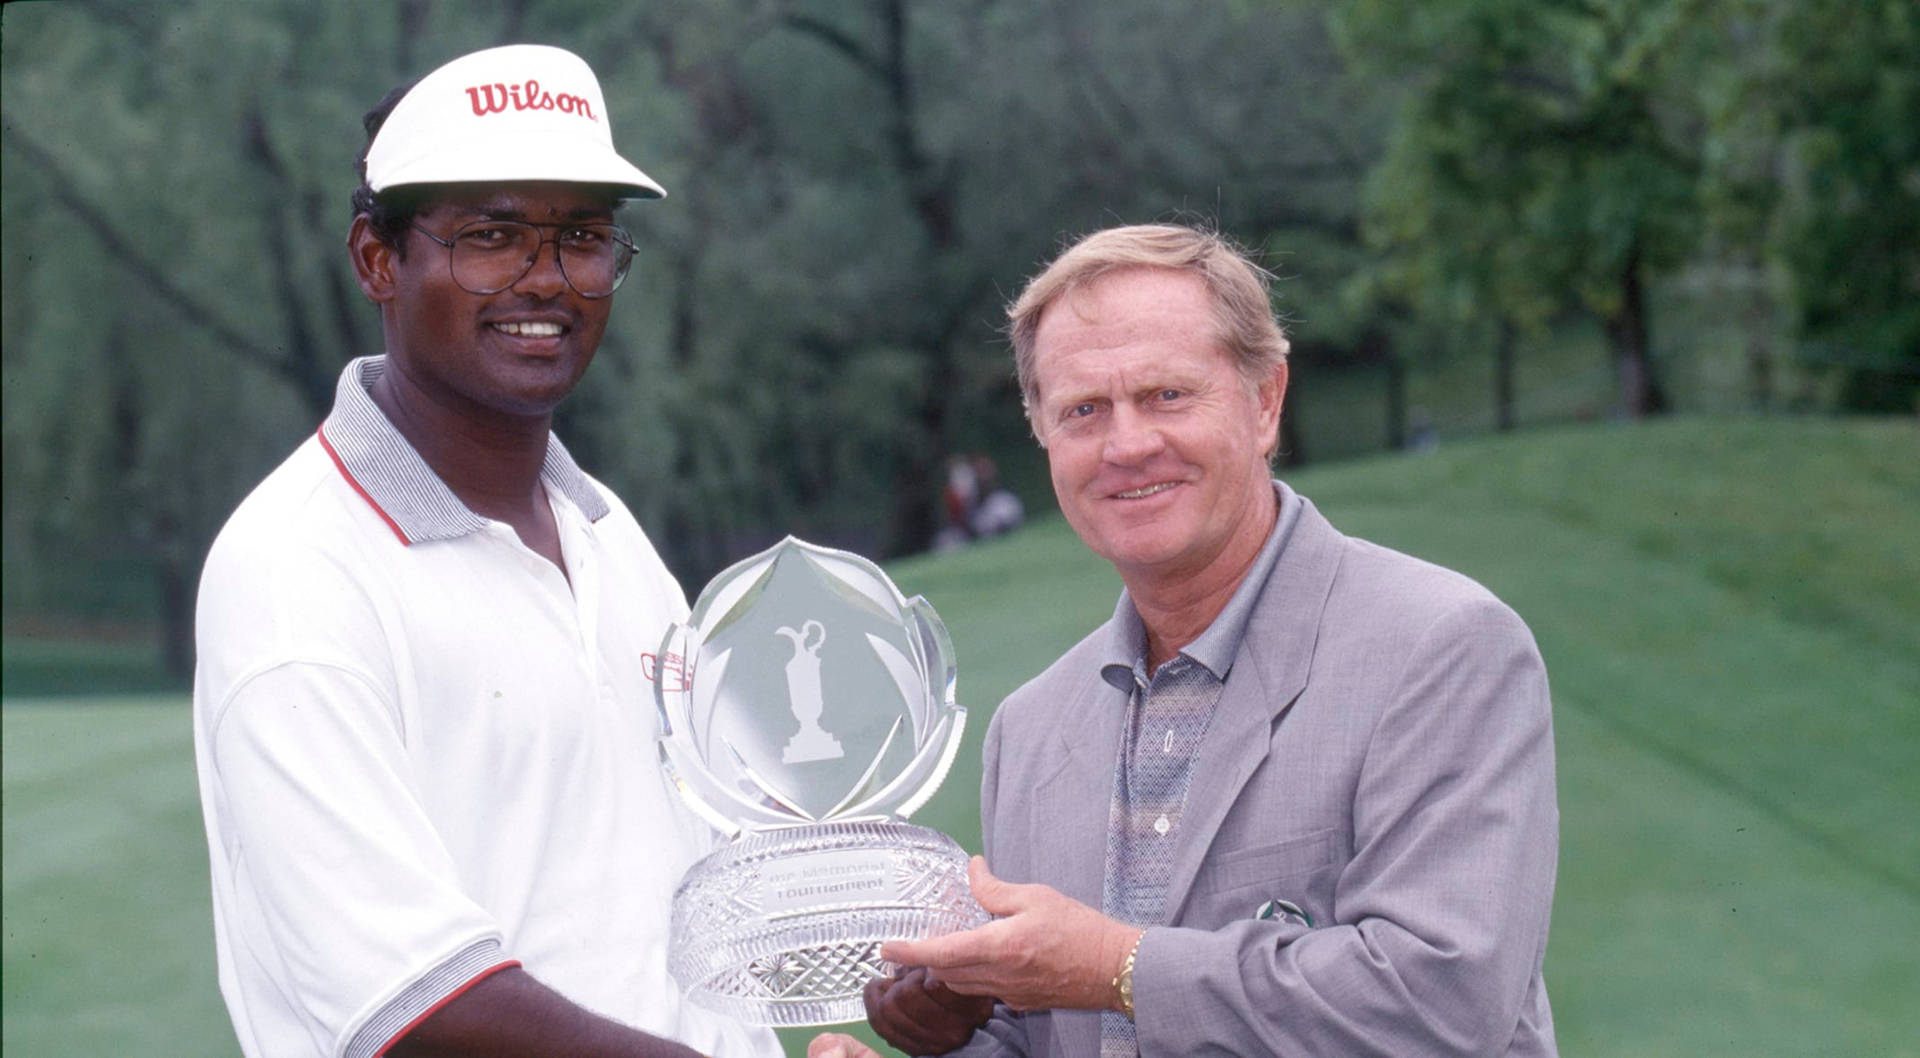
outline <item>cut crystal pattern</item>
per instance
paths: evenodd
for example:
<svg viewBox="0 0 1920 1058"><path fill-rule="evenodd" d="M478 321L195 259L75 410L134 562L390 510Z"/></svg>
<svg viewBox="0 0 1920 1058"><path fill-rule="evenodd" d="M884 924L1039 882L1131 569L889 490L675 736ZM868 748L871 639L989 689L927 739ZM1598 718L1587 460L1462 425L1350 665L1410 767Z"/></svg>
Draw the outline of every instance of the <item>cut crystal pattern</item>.
<svg viewBox="0 0 1920 1058"><path fill-rule="evenodd" d="M741 1020L776 1026L822 1025L864 1017L861 993L868 979L892 974L894 967L878 956L882 942L938 935L984 924L989 917L974 903L966 880L966 855L950 838L925 828L894 822L846 822L749 834L700 861L689 871L675 899L668 969L694 1002ZM883 864L888 893L876 899L814 900L799 910L768 910L768 868L822 855L839 857L830 863Z"/></svg>
<svg viewBox="0 0 1920 1058"><path fill-rule="evenodd" d="M966 855L949 838L903 821L934 793L959 750L967 711L956 702L954 644L927 601L906 596L868 559L790 538L728 568L707 585L683 622L671 625L654 654L659 764L683 800L731 843L692 866L674 897L668 968L693 1001L753 1024L813 1025L858 1019L866 981L892 971L878 951L886 940L922 938L970 928L988 920L966 885Z"/></svg>

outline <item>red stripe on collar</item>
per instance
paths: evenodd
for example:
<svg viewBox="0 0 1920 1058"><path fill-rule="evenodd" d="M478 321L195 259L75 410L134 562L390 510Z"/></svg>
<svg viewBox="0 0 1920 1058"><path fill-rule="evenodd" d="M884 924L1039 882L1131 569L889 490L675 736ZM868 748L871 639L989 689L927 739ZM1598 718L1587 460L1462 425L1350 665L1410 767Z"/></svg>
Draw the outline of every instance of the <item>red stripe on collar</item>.
<svg viewBox="0 0 1920 1058"><path fill-rule="evenodd" d="M317 438L339 472L350 486L380 517L404 546L411 546L411 541L402 529L359 483L343 462L326 436L323 423L316 433Z"/></svg>

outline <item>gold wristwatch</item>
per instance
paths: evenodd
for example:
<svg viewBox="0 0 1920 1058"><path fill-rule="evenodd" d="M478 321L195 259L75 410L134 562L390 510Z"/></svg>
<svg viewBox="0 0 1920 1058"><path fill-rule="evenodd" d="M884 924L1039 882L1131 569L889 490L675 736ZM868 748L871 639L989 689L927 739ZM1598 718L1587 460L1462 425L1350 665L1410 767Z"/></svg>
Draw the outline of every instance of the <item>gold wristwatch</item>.
<svg viewBox="0 0 1920 1058"><path fill-rule="evenodd" d="M1117 990L1121 1003L1123 1013L1130 1020L1134 1020L1134 976L1135 964L1140 942L1144 937L1143 929L1129 951L1119 973L1113 980L1112 985Z"/></svg>

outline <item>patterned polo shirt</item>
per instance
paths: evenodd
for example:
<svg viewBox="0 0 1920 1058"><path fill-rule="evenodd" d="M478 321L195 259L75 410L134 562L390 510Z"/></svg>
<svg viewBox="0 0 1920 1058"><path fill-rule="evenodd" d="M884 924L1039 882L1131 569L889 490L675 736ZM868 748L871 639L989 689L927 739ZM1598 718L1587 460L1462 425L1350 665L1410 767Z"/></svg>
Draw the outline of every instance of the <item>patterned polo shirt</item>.
<svg viewBox="0 0 1920 1058"><path fill-rule="evenodd" d="M1166 923L1165 898L1172 866L1183 836L1181 820L1202 743L1244 637L1247 621L1276 561L1291 526L1299 518L1299 501L1287 503L1285 493L1275 487L1282 504L1275 526L1249 570L1223 610L1200 636L1150 674L1147 667L1146 630L1130 598L1123 591L1102 657L1101 675L1110 685L1130 692L1120 757L1116 764L1110 815L1102 909L1109 917L1142 926ZM1136 1056L1135 1024L1119 1012L1102 1013L1102 1057Z"/></svg>

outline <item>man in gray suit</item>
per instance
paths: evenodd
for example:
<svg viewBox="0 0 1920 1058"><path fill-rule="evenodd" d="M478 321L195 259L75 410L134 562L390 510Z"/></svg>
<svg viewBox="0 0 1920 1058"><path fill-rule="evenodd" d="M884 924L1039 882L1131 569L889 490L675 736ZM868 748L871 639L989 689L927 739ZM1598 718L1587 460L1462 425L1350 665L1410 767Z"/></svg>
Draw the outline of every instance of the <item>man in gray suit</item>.
<svg viewBox="0 0 1920 1058"><path fill-rule="evenodd" d="M870 1021L884 1037L910 1051L1048 1055L1552 1055L1556 1048L1542 970L1556 864L1558 824L1547 675L1528 629L1508 607L1466 577L1337 532L1308 500L1269 476L1287 378L1287 343L1271 312L1263 273L1219 237L1183 226L1103 230L1072 247L1032 282L1011 309L1013 340L1026 407L1064 514L1087 546L1113 563L1125 586L1113 618L1003 703L987 732L982 803L986 861L972 864L975 895L997 920L971 932L886 946L885 957L914 968L868 990ZM813 1053L858 1045L827 1036Z"/></svg>

